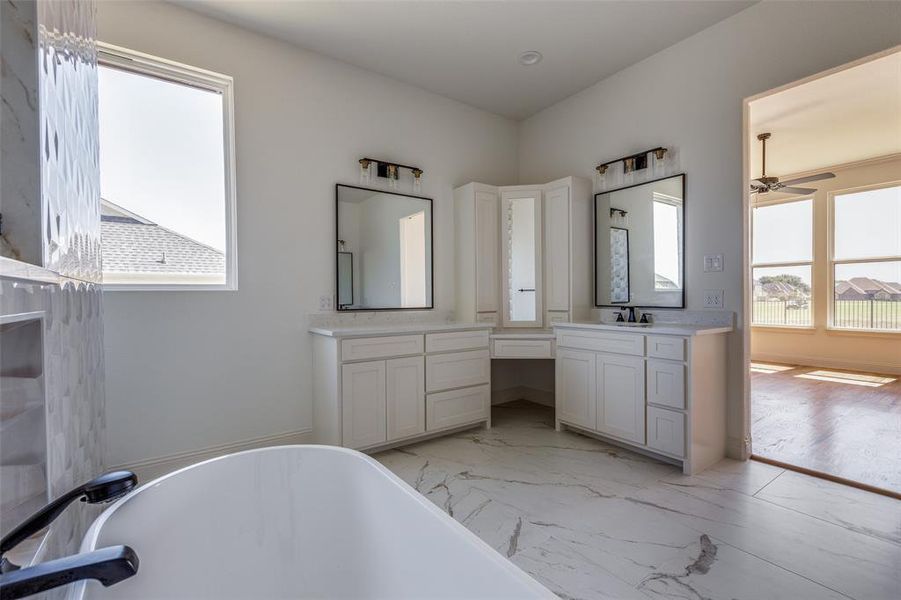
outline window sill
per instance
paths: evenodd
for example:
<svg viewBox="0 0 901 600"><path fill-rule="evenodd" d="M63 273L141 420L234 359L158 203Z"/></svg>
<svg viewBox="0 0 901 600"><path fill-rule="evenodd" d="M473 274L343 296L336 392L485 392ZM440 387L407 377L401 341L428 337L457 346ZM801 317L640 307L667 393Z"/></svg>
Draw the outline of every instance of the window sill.
<svg viewBox="0 0 901 600"><path fill-rule="evenodd" d="M901 335L901 330L876 330L854 329L827 327L826 330L827 335L854 337L870 337L896 339Z"/></svg>
<svg viewBox="0 0 901 600"><path fill-rule="evenodd" d="M817 328L813 326L796 326L764 325L753 325L752 323L751 327L753 330L768 331L786 333L793 333L812 334L816 332Z"/></svg>
<svg viewBox="0 0 901 600"><path fill-rule="evenodd" d="M188 284L184 285L174 284L169 285L163 284L103 284L103 292L156 292L160 291L169 292L202 291L238 291L237 286L225 284L201 285L192 285Z"/></svg>

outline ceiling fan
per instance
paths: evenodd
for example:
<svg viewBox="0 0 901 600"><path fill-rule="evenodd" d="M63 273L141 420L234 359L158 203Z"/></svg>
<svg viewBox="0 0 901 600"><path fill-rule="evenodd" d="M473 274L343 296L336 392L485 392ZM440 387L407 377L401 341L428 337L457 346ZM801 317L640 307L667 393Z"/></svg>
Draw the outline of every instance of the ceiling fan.
<svg viewBox="0 0 901 600"><path fill-rule="evenodd" d="M827 179L836 177L833 172L826 172L793 179L786 181L780 181L778 177L766 176L766 140L771 137L771 133L761 133L756 138L761 141L762 147L762 173L761 177L750 181L750 189L751 193L758 193L777 192L804 195L811 194L817 190L810 188L793 187L794 185Z"/></svg>

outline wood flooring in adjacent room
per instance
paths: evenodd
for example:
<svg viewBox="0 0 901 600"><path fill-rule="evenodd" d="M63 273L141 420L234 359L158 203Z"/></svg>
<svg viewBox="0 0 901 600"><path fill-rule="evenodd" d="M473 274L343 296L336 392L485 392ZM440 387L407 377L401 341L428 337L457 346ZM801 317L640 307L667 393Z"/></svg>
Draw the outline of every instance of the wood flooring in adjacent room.
<svg viewBox="0 0 901 600"><path fill-rule="evenodd" d="M901 493L901 376L854 372L834 369L777 365L753 362L751 369L751 400L753 453L758 456L894 492Z"/></svg>

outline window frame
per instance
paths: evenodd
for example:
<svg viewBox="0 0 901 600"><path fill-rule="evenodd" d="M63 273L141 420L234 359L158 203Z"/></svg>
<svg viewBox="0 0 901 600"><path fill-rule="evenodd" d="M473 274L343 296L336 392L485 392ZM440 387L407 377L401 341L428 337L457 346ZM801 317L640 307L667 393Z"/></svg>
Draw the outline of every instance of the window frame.
<svg viewBox="0 0 901 600"><path fill-rule="evenodd" d="M103 291L238 291L237 225L234 102L234 79L230 76L102 42L97 42L98 52L97 61L98 67L103 66L218 93L222 96L223 129L225 228L225 283L194 283L188 284L166 283L127 283L103 284Z"/></svg>
<svg viewBox="0 0 901 600"><path fill-rule="evenodd" d="M835 265L854 264L861 264L894 261L901 261L901 255L894 255L864 258L844 259L835 259L835 200L836 196L850 195L856 193L901 186L901 180L893 180L884 182L829 191L827 195L827 280L829 299L827 306L827 314L826 327L827 331L871 335L897 335L901 333L901 329L887 329L842 327L834 325L835 301Z"/></svg>
<svg viewBox="0 0 901 600"><path fill-rule="evenodd" d="M675 292L684 293L685 282L684 261L684 203L681 199L655 191L652 195L652 240L656 232L656 221L653 217L654 203L658 203L671 206L677 209L676 217L677 225L677 249L679 253L678 259L679 277L679 284L677 288L673 289L656 288L656 271L655 274L654 293L671 293Z"/></svg>
<svg viewBox="0 0 901 600"><path fill-rule="evenodd" d="M793 197L763 200L756 200L751 203L750 233L749 238L751 248L749 266L751 278L751 308L750 313L751 327L756 328L799 330L812 330L816 328L816 314L817 278L815 265L817 236L816 218L817 204L814 194ZM754 261L754 243L755 209L798 202L809 201L811 208L811 245L809 261L787 261L758 263ZM803 325L779 324L759 324L754 322L754 298L753 285L755 269L762 268L795 267L806 266L810 268L810 323Z"/></svg>

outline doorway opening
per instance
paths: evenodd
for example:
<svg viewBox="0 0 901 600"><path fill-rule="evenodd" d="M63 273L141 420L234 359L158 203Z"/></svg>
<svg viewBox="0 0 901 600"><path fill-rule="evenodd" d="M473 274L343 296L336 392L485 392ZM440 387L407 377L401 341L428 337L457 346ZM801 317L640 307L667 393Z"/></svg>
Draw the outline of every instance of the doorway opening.
<svg viewBox="0 0 901 600"><path fill-rule="evenodd" d="M747 100L745 110L747 196L746 291L746 416L752 458L901 497L901 332L901 48L894 49Z"/></svg>

